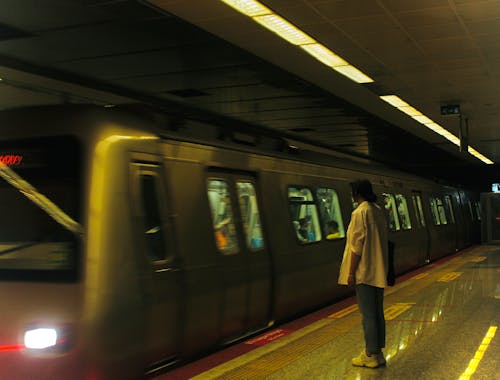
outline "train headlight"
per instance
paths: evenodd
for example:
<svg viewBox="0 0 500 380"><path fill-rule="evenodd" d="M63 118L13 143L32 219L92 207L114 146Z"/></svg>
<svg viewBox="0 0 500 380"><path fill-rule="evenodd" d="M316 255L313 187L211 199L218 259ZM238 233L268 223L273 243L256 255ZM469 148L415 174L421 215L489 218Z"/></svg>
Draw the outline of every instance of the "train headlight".
<svg viewBox="0 0 500 380"><path fill-rule="evenodd" d="M58 334L56 329L50 328L35 328L37 329L27 330L24 335L24 343L26 348L33 349L43 349L57 345Z"/></svg>

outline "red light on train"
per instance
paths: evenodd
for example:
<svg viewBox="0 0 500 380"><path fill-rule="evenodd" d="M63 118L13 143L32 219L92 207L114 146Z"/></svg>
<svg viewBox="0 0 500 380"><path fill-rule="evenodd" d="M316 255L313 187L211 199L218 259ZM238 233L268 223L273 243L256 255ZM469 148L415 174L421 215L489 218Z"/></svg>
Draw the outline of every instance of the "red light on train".
<svg viewBox="0 0 500 380"><path fill-rule="evenodd" d="M24 349L26 347L23 345L7 345L1 346L0 344L0 352L5 351L16 351Z"/></svg>
<svg viewBox="0 0 500 380"><path fill-rule="evenodd" d="M22 160L23 160L23 156L22 155L18 155L8 154L6 155L0 155L0 162L8 166L18 166L20 165Z"/></svg>

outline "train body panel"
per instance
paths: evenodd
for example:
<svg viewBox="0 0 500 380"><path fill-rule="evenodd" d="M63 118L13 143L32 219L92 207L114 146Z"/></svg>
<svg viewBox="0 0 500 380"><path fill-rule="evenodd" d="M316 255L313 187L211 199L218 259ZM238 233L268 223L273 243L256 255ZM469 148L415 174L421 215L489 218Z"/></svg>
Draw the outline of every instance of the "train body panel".
<svg viewBox="0 0 500 380"><path fill-rule="evenodd" d="M1 167L0 192L13 202L0 204L4 212L16 213L15 224L30 226L31 235L22 234L19 229L4 226L0 248L0 278L1 310L13 309L0 330L0 371L20 379L32 377L35 369L40 378L51 378L73 372L71 378L136 378L147 375L293 317L346 297L353 289L336 284L345 244L345 238L353 205L349 183L362 177L372 181L379 203L387 212L391 239L395 244L395 270L399 275L479 241L479 220L474 215L478 194L382 167L335 157L317 159L218 140L198 141L179 132L158 132L150 121L113 111L82 107L58 107L14 111L0 115L5 131L0 141L1 154L22 157L23 165ZM40 322L53 326L58 335L71 331L70 345L58 340L46 348L26 348L25 327ZM12 171L35 186L28 198L22 181L12 181ZM58 207L47 205L39 193L46 194ZM37 235L51 236L39 244ZM50 125L50 131L40 130L40 125ZM58 326L72 326L68 331Z"/></svg>

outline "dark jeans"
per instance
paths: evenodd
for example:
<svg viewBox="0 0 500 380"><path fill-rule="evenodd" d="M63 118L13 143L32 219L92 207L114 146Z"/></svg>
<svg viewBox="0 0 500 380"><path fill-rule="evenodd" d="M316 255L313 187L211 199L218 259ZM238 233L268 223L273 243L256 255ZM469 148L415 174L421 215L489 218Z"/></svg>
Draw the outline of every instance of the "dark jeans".
<svg viewBox="0 0 500 380"><path fill-rule="evenodd" d="M359 309L362 315L362 322L364 333L366 349L367 353L378 353L381 349L385 347L385 337L386 333L385 326L384 309L383 305L384 289L364 284L356 285L356 293Z"/></svg>

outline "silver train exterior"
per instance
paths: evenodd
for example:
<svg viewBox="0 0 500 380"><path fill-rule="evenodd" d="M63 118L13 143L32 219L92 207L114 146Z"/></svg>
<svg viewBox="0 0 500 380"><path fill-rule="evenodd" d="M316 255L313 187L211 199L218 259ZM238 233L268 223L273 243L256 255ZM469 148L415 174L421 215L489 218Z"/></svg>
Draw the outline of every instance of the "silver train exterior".
<svg viewBox="0 0 500 380"><path fill-rule="evenodd" d="M261 140L263 147L251 146L248 138L229 134L222 138L218 126L187 122L179 131L161 129L150 119L112 109L87 106L54 106L2 111L0 117L0 207L2 218L0 229L0 379L113 379L142 378L278 323L347 297L353 290L336 284L345 241L345 233L353 207L349 183L358 178L370 179L392 222L390 236L395 243L395 266L398 275L479 242L480 222L476 210L478 194L389 169L365 160L305 151L291 152ZM297 230L305 219L307 229L305 242ZM326 231L330 220L335 220L338 232Z"/></svg>

